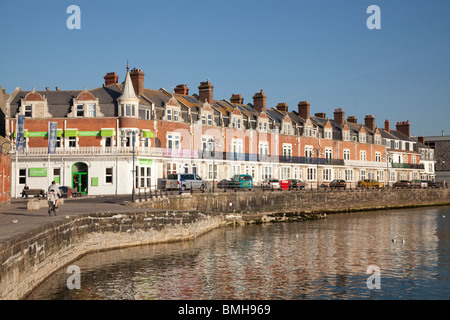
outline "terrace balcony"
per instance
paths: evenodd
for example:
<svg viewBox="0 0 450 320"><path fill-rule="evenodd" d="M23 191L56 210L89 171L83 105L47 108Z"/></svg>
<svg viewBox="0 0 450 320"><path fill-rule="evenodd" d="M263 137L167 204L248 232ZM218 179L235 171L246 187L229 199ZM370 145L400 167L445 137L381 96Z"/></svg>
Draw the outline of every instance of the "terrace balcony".
<svg viewBox="0 0 450 320"><path fill-rule="evenodd" d="M227 152L217 151L214 153L208 150L176 149L149 147L135 147L135 156L143 156L159 158L207 159L234 161L271 162L288 164L334 165L386 169L386 162L333 159L310 157L301 157L281 155L271 155L251 153ZM133 147L102 147L72 147L56 148L56 152L50 156L95 156L112 155L131 156L133 152ZM23 152L16 155L21 158L29 156L48 157L48 147L31 147L25 148ZM387 168L424 169L424 164L391 163L390 161Z"/></svg>
<svg viewBox="0 0 450 320"><path fill-rule="evenodd" d="M392 168L396 168L413 169L424 169L424 164L417 164L399 163L392 163Z"/></svg>

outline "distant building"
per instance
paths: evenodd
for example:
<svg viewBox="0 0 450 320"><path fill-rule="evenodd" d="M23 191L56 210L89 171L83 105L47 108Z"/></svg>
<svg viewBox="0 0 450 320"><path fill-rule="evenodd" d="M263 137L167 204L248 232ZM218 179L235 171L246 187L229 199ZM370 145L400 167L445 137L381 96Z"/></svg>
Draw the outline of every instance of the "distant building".
<svg viewBox="0 0 450 320"><path fill-rule="evenodd" d="M11 155L8 153L11 149L11 144L9 140L5 138L5 124L6 102L9 96L4 89L0 86L0 205L2 204L9 203L11 196Z"/></svg>
<svg viewBox="0 0 450 320"><path fill-rule="evenodd" d="M442 136L433 136L423 137L424 144L430 147L434 150L435 161L436 181L441 182L446 181L448 184L450 181L450 136L445 136L443 131Z"/></svg>

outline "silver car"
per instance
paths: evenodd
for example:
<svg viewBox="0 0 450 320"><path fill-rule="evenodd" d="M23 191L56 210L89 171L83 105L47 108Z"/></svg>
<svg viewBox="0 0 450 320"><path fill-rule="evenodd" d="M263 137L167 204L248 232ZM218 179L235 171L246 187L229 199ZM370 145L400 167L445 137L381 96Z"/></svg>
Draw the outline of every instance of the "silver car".
<svg viewBox="0 0 450 320"><path fill-rule="evenodd" d="M181 189L179 188L188 189L199 189L204 192L206 185L206 181L196 174L183 173L181 174L169 174L166 180L166 189Z"/></svg>

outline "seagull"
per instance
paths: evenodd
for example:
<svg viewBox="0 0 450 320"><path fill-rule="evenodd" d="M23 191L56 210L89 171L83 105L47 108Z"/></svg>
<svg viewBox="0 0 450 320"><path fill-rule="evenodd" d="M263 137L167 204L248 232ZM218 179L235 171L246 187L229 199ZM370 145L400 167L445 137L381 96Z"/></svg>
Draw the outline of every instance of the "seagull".
<svg viewBox="0 0 450 320"><path fill-rule="evenodd" d="M402 244L406 243L405 242L404 238L402 238Z"/></svg>
<svg viewBox="0 0 450 320"><path fill-rule="evenodd" d="M395 237L394 239L393 237L392 242L395 243L396 241Z"/></svg>

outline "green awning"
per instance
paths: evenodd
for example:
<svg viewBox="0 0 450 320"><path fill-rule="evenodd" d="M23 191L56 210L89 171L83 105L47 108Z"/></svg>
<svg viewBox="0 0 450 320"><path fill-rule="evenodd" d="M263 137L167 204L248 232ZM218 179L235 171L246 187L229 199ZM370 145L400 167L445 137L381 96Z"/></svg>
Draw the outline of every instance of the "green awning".
<svg viewBox="0 0 450 320"><path fill-rule="evenodd" d="M24 130L24 138L28 137L28 131L26 130ZM14 133L14 139L16 136L16 130Z"/></svg>
<svg viewBox="0 0 450 320"><path fill-rule="evenodd" d="M78 130L76 129L68 129L70 130L66 130L64 133L64 136L67 137L77 137L78 133Z"/></svg>
<svg viewBox="0 0 450 320"><path fill-rule="evenodd" d="M144 130L143 133L143 137L146 138L154 138L154 134L153 132L148 130Z"/></svg>
<svg viewBox="0 0 450 320"><path fill-rule="evenodd" d="M57 129L57 137L62 137L62 129Z"/></svg>
<svg viewBox="0 0 450 320"><path fill-rule="evenodd" d="M101 132L101 136L104 137L113 137L114 135L114 129L102 129Z"/></svg>

